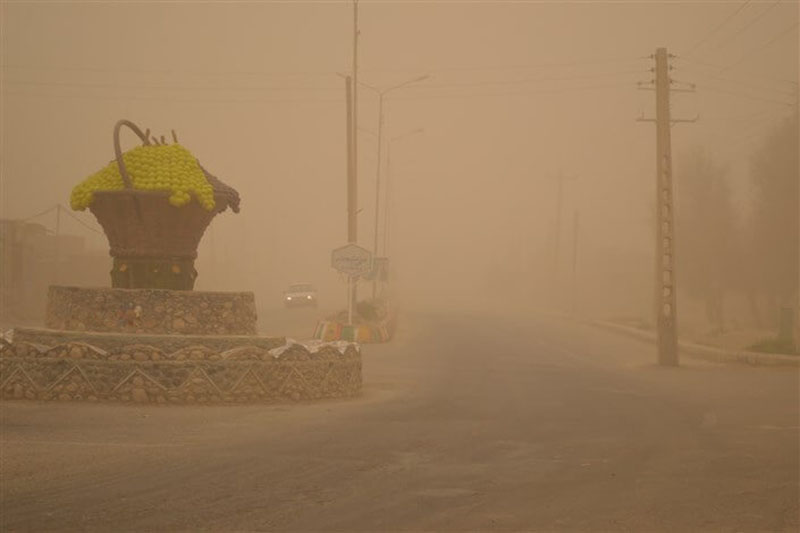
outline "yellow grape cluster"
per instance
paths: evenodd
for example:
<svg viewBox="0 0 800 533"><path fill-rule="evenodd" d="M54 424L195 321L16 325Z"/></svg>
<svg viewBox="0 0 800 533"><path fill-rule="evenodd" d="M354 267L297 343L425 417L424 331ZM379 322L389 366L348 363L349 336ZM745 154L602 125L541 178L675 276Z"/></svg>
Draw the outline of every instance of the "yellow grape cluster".
<svg viewBox="0 0 800 533"><path fill-rule="evenodd" d="M123 160L134 189L148 191L170 191L169 204L180 208L190 202L193 194L198 203L207 210L212 210L215 206L213 187L208 182L195 157L184 147L176 143L169 145L156 145L138 146L123 154ZM95 191L118 190L124 188L117 161L113 160L109 164L74 187L70 199L71 207L76 210L84 210L92 203Z"/></svg>

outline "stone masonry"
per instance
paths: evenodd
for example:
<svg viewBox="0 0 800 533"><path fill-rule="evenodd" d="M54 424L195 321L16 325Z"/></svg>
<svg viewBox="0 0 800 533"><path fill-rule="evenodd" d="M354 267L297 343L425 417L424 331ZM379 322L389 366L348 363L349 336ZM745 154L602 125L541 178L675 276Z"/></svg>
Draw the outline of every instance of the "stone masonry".
<svg viewBox="0 0 800 533"><path fill-rule="evenodd" d="M223 292L178 291L155 289L117 289L50 286L46 316L46 327L57 330L132 333L195 335L256 335L256 317L255 296L249 292L228 293Z"/></svg>
<svg viewBox="0 0 800 533"><path fill-rule="evenodd" d="M11 333L0 336L0 400L79 401L107 401L158 404L209 404L255 402L264 403L352 397L360 393L362 384L361 352L355 343L311 341L304 345L279 337L257 336L254 294L143 289L84 288L52 286L49 293L45 328L18 328Z"/></svg>

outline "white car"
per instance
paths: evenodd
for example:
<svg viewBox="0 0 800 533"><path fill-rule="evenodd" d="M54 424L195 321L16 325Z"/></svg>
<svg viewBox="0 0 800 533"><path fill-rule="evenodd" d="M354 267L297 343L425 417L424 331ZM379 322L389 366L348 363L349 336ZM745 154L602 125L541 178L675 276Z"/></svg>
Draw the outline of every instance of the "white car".
<svg viewBox="0 0 800 533"><path fill-rule="evenodd" d="M317 307L317 292L313 285L309 283L293 283L284 293L284 305L288 307L310 306Z"/></svg>

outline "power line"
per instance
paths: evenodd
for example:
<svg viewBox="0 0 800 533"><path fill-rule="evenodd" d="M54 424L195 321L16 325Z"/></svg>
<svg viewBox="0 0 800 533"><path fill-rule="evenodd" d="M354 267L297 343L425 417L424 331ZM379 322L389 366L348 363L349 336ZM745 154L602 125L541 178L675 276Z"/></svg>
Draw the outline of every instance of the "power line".
<svg viewBox="0 0 800 533"><path fill-rule="evenodd" d="M796 23L788 27L783 31L776 35L768 41L760 46L750 50L744 54L737 60L724 67L721 72L734 68L743 62L747 57L749 55L754 52L759 51L771 45L787 34L797 29L800 23Z"/></svg>
<svg viewBox="0 0 800 533"><path fill-rule="evenodd" d="M29 97L79 99L94 100L107 100L154 101L192 104L337 104L341 103L341 98L294 98L290 99L264 98L180 98L156 95L150 96L114 94L98 95L90 95L83 93L59 94L24 91L5 91L3 94ZM411 97L398 96L392 100L426 100L448 98L481 97L486 96L509 96L531 94L557 94L566 92L625 87L633 87L634 83L626 82L610 84L577 86L547 89L537 89L514 92L499 92L471 94L421 94ZM467 88L471 86L440 85L442 86L422 86L414 89L414 91Z"/></svg>
<svg viewBox="0 0 800 533"><path fill-rule="evenodd" d="M718 47L728 42L734 38L742 33L757 22L773 9L779 5L782 0L777 0L770 5L749 22L735 32L716 44L715 47Z"/></svg>
<svg viewBox="0 0 800 533"><path fill-rule="evenodd" d="M721 89L713 86L702 84L696 84L696 87L704 89L708 91L731 95L736 97L758 101L783 105L789 107L794 105L791 103L774 99L756 96L725 89Z"/></svg>
<svg viewBox="0 0 800 533"><path fill-rule="evenodd" d="M128 100L168 102L191 105L202 104L243 104L247 105L258 104L268 105L273 104L310 104L337 105L341 104L341 99L296 99L288 100L266 99L194 99L190 100L161 97L151 97L145 98L120 95L98 96L93 96L82 94L49 94L24 92L26 93L11 93L7 91L5 95L12 94L27 97L80 99L94 101L99 100L124 101ZM556 95L560 94L593 90L617 89L622 87L635 88L633 83L618 83L614 84L599 85L543 90L488 92L460 94L434 94L406 97L398 96L392 100L397 101L416 101L473 98L482 98L552 94Z"/></svg>
<svg viewBox="0 0 800 533"><path fill-rule="evenodd" d="M96 233L103 235L104 233L96 228L91 226L82 220L69 210L65 207L59 205L60 208L69 216L74 220L84 227Z"/></svg>
<svg viewBox="0 0 800 533"><path fill-rule="evenodd" d="M161 74L176 75L219 76L237 76L291 77L310 76L333 76L337 75L337 70L325 71L260 71L256 70L232 71L156 69L116 68L106 67L46 65L3 65L2 69L17 70L52 70L86 72L111 73ZM507 65L457 66L398 68L359 68L365 72L404 72L408 71L443 72L517 70L564 68L583 66L595 66L625 63L633 63L647 58L620 57L607 59L593 59L559 62L529 63L525 64Z"/></svg>
<svg viewBox="0 0 800 533"><path fill-rule="evenodd" d="M38 218L44 215L49 213L58 207L57 204L56 206L52 206L43 211L23 219L19 222L27 222L34 219Z"/></svg>
<svg viewBox="0 0 800 533"><path fill-rule="evenodd" d="M624 87L633 89L637 86L631 82L625 82L611 84L580 86L549 89L534 89L522 91L487 92L475 93L449 94L434 94L414 96L399 96L392 99L395 101L433 100L440 99L448 99L494 97L521 96L544 94L559 94L592 90L618 89ZM417 91L424 90L421 86Z"/></svg>
<svg viewBox="0 0 800 533"><path fill-rule="evenodd" d="M85 228L102 235L103 232L94 227L91 226L71 212L68 208L60 204L56 204L38 213L20 220L20 222L28 222L34 219L39 218L56 210L60 210L62 211Z"/></svg>
<svg viewBox="0 0 800 533"><path fill-rule="evenodd" d="M499 85L515 85L519 84L532 83L556 81L588 80L624 75L637 74L641 74L642 70L630 70L628 71L613 72L603 74L554 77L534 78L530 78L515 80L503 80L440 84L429 84L417 87L414 89L473 87Z"/></svg>
<svg viewBox="0 0 800 533"><path fill-rule="evenodd" d="M157 69L116 68L106 67L49 65L3 65L2 69L17 70L53 70L75 72L120 73L151 74L185 75L196 76L238 76L289 77L314 76L332 76L336 75L337 70L327 71L232 71L210 70L191 70Z"/></svg>
<svg viewBox="0 0 800 533"><path fill-rule="evenodd" d="M746 115L730 116L715 116L703 115L703 121L720 121L750 124L760 122L772 118L774 119L776 114L785 112L784 110L774 109L763 111ZM782 115L778 118L784 118L786 115Z"/></svg>
<svg viewBox="0 0 800 533"><path fill-rule="evenodd" d="M685 61L693 65L715 70L718 73L726 69L726 65L720 65L712 62L679 56L675 59L679 61ZM799 85L797 81L777 77L760 75L762 76L749 76L749 79L759 79L768 82L794 85L795 87Z"/></svg>
<svg viewBox="0 0 800 533"><path fill-rule="evenodd" d="M10 95L28 97L55 98L80 99L86 100L127 101L166 102L188 104L278 104L305 103L341 103L341 98L325 98L263 99L252 98L246 99L222 98L180 98L168 96L149 96L114 94L100 95L80 93L48 93L25 91L4 91L3 95Z"/></svg>
<svg viewBox="0 0 800 533"><path fill-rule="evenodd" d="M544 69L551 68L565 68L581 66L595 66L613 64L637 62L646 58L628 58L621 58L601 60L580 60L556 63L537 63L510 65L459 66L445 67L433 67L429 68L417 67L405 69L395 68L362 68L361 71L374 72L416 72L420 71L429 72L446 72L475 71L488 70L486 71L507 70Z"/></svg>
<svg viewBox="0 0 800 533"><path fill-rule="evenodd" d="M676 55L675 59L680 62L680 61L684 61L694 65L705 67L711 69L719 70L725 67L708 61L700 60L694 58L690 58L686 56Z"/></svg>
<svg viewBox="0 0 800 533"><path fill-rule="evenodd" d="M696 50L700 46L704 43L740 12L749 4L751 0L747 0L740 5L738 9L737 9L727 17L719 24L715 27L707 34L693 45L684 55L688 56Z"/></svg>
<svg viewBox="0 0 800 533"><path fill-rule="evenodd" d="M698 76L711 80L716 80L740 86L740 87L758 91L771 91L783 96L792 96L795 92L787 88L780 88L774 85L772 86L758 85L737 79L711 74L706 71L696 70L692 70L692 73Z"/></svg>
<svg viewBox="0 0 800 533"><path fill-rule="evenodd" d="M292 91L296 90L311 91L341 91L341 87L285 86L280 87L272 86L226 86L170 85L97 83L91 82L57 82L30 80L4 80L7 84L52 87L88 88L109 89L144 89L169 90L244 91ZM582 80L596 79L631 74L640 74L641 70L628 70L615 72L568 76L529 78L514 80L497 80L443 84L430 84L423 87L438 88L445 88L479 86L500 85L509 85L540 82Z"/></svg>
<svg viewBox="0 0 800 533"><path fill-rule="evenodd" d="M218 90L225 91L282 91L297 90L320 91L342 91L339 87L283 86L284 87L266 86L257 87L229 86L220 87L210 86L186 85L182 86L166 85L147 85L126 83L122 84L83 82L56 82L25 80L5 80L5 83L16 85L47 86L81 88L147 89L166 90L205 90L214 91Z"/></svg>

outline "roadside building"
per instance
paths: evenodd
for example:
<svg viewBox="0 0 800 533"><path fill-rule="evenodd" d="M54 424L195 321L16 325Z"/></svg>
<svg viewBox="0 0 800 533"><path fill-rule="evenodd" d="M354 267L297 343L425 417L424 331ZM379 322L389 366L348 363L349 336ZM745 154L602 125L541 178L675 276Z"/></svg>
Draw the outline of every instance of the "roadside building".
<svg viewBox="0 0 800 533"><path fill-rule="evenodd" d="M50 284L95 286L108 286L109 259L105 251L87 249L84 237L67 234L56 234L40 224L16 220L0 219L0 323L9 324L16 320L25 321L37 321L44 317L47 290Z"/></svg>

